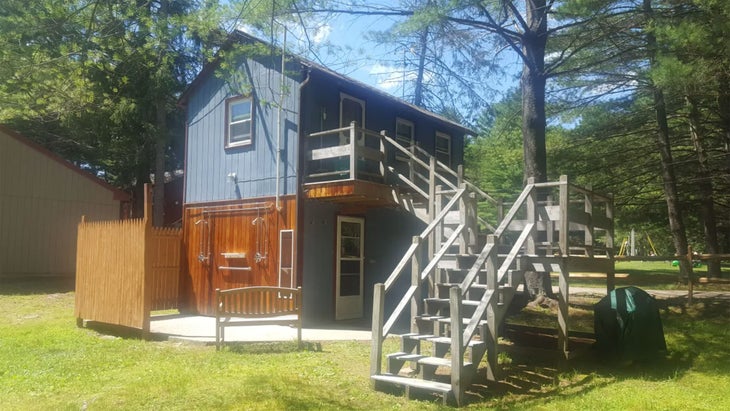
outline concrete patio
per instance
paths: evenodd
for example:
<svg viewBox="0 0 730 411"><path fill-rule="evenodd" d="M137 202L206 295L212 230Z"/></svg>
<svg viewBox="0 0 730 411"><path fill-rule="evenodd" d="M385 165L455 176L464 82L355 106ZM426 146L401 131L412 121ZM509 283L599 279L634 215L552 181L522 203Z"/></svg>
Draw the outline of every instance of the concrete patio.
<svg viewBox="0 0 730 411"><path fill-rule="evenodd" d="M155 338L202 344L215 344L215 317L175 314L151 316L150 333ZM255 325L253 326L227 327L225 334L225 342L261 342L284 341L295 341L297 336L296 328L274 325ZM359 323L341 322L337 323L324 325L313 328L306 327L302 329L302 341L346 341L350 340L367 341L371 340L371 331Z"/></svg>

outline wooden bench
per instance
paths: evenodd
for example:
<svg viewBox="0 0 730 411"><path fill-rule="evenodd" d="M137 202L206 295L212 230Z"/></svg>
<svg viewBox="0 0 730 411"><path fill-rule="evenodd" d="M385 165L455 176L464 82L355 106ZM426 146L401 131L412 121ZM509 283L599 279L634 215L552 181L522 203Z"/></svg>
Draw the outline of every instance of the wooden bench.
<svg viewBox="0 0 730 411"><path fill-rule="evenodd" d="M297 328L297 343L301 346L301 288L290 288L257 286L223 290L216 289L216 347L218 351L224 342L225 328L232 326L278 325L285 325Z"/></svg>

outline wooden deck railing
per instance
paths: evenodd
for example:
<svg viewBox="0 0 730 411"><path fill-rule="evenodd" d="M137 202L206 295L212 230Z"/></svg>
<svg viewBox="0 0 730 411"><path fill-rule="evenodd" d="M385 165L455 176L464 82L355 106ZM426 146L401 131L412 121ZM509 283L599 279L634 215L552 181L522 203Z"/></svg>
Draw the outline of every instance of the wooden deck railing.
<svg viewBox="0 0 730 411"><path fill-rule="evenodd" d="M87 320L139 329L145 332L149 331L150 311L177 308L182 234L180 229L152 227L149 213L146 207L145 218L132 220L92 222L86 222L83 218L78 227L75 315L79 322Z"/></svg>

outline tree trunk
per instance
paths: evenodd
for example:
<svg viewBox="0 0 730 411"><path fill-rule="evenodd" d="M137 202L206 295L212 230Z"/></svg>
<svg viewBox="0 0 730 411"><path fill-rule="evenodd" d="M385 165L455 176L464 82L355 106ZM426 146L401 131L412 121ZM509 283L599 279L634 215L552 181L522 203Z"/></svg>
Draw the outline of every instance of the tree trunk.
<svg viewBox="0 0 730 411"><path fill-rule="evenodd" d="M546 76L544 70L544 61L547 38L547 9L545 0L527 0L525 18L528 28L523 35L522 42L522 50L525 57L520 82L522 97L522 121L524 174L522 180L526 183L528 178L533 177L537 183L547 181L546 156L546 127L545 98ZM525 287L529 297L533 301L542 296L554 298L549 272L537 272L527 271L525 275Z"/></svg>
<svg viewBox="0 0 730 411"><path fill-rule="evenodd" d="M677 255L686 255L688 248L685 228L678 194L671 150L670 135L666 111L666 106L663 91L650 81L649 89L653 96L654 107L658 129L654 136L661 159L662 177L670 229L675 250ZM655 37L651 32L647 32L646 39L650 68L656 65L657 42ZM689 263L686 258L679 258L680 266L680 280L688 278L690 271ZM652 0L643 0L643 10L645 14L647 27L652 22Z"/></svg>
<svg viewBox="0 0 730 411"><path fill-rule="evenodd" d="M690 130L690 135L697 155L698 165L698 170L697 174L698 180L697 186L700 192L701 200L701 211L703 224L705 245L705 252L711 254L715 254L719 253L719 246L717 232L717 225L715 215L713 187L711 173L709 169L707 156L703 145L703 141L705 137L705 132L702 126L699 111L695 102L689 95L685 95L685 100L688 110L688 119ZM721 270L720 261L711 259L708 263L708 276L719 278L721 275Z"/></svg>
<svg viewBox="0 0 730 411"><path fill-rule="evenodd" d="M164 187L166 167L167 129L167 113L164 98L158 98L156 102L156 126L155 147L155 183L153 187L153 226L164 226L164 210L165 198Z"/></svg>
<svg viewBox="0 0 730 411"><path fill-rule="evenodd" d="M425 61L428 44L428 26L421 33L419 40L419 60L417 72L417 77L415 87L413 104L420 107L424 107L423 100L423 83L425 67Z"/></svg>

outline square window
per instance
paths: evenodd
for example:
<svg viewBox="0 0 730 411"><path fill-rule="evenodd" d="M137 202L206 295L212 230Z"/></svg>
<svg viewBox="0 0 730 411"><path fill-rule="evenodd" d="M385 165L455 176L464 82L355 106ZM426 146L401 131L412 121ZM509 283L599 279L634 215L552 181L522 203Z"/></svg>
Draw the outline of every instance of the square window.
<svg viewBox="0 0 730 411"><path fill-rule="evenodd" d="M447 134L439 132L436 132L435 147L435 156L437 160L449 167L451 166L451 137Z"/></svg>
<svg viewBox="0 0 730 411"><path fill-rule="evenodd" d="M251 97L236 97L226 101L226 147L233 147L252 144L253 139L253 120L254 116L253 109L253 101Z"/></svg>

